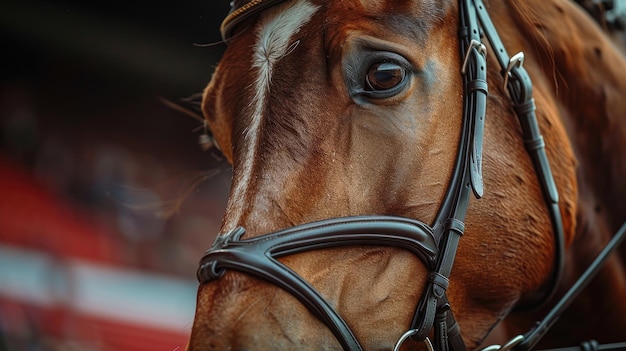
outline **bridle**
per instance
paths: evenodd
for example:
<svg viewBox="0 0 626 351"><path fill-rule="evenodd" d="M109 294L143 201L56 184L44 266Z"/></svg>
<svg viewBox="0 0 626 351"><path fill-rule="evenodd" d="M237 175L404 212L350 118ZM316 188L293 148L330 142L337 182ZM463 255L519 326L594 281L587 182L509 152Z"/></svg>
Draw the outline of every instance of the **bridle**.
<svg viewBox="0 0 626 351"><path fill-rule="evenodd" d="M432 226L416 220L392 216L357 216L338 218L300 225L276 232L248 239L241 239L246 229L239 227L219 237L201 260L197 275L201 284L220 278L229 269L240 271L263 279L280 287L293 295L330 329L345 350L356 351L363 349L346 323L331 305L307 282L295 272L277 260L281 257L313 250L343 246L373 245L399 247L414 253L430 271L421 299L417 305L408 331L399 338L394 350L398 350L407 338L424 342L428 349L441 351L466 349L446 295L450 275L459 241L464 232L464 222L471 194L478 198L483 196L482 163L482 144L488 92L486 58L486 48L481 39L481 33L487 38L501 67L506 87L521 125L525 144L534 166L552 224L555 242L555 260L552 276L542 296L543 302L553 295L564 265L564 237L557 192L536 118L531 80L523 66L523 52L509 57L481 0L459 0L459 39L464 87L462 129L453 172L443 201ZM231 11L222 24L222 35L226 42L232 37L235 27L248 18L270 7L288 0L234 0ZM527 334L518 336L503 346L496 345L485 350L528 350L534 347L560 314L560 310L554 311ZM597 271L608 255L622 240L626 231L626 223L604 251L592 268ZM570 291L556 307L565 308L588 282L588 276L575 291Z"/></svg>

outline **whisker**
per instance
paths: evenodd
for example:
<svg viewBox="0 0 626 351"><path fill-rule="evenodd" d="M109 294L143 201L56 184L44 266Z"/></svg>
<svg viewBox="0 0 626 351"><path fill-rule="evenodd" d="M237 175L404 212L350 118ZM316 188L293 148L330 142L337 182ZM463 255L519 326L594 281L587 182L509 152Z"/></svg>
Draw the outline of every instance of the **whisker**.
<svg viewBox="0 0 626 351"><path fill-rule="evenodd" d="M197 113L186 108L166 98L159 96L158 97L157 96L158 100L166 106L178 112L180 112L202 123L204 123L204 117L198 113Z"/></svg>
<svg viewBox="0 0 626 351"><path fill-rule="evenodd" d="M223 40L222 40L214 42L201 44L202 43L194 43L192 44L193 46L202 48L207 47L212 47L224 44L226 44L227 43Z"/></svg>

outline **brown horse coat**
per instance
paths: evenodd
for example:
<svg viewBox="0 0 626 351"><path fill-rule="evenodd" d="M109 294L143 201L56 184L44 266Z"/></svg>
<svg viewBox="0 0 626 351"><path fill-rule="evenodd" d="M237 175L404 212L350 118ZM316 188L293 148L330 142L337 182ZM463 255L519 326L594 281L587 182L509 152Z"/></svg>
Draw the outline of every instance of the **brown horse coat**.
<svg viewBox="0 0 626 351"><path fill-rule="evenodd" d="M222 230L244 225L248 236L257 236L290 226L323 219L358 214L391 214L431 222L439 208L453 165L461 125L462 93L457 35L458 17L454 1L347 0L343 1L296 0L276 6L241 24L205 92L203 109L212 132L233 167L233 183ZM559 192L568 249L566 274L560 285L562 292L578 276L626 217L626 100L626 61L593 21L571 3L563 0L489 1L487 7L510 54L525 51L525 66L533 81L538 118ZM468 348L477 347L497 325L491 339L505 338L524 330L539 316L538 312L512 312L515 305L530 301L551 276L554 252L551 224L545 206L495 59L488 54L489 97L484 150L485 197L471 200L465 230L450 279L448 295ZM334 305L367 350L390 349L407 327L425 281L425 267L409 253L396 248L356 247L309 252L280 259L314 286ZM331 332L292 296L272 285L237 272L229 272L221 279L201 286L189 350L266 349L332 350L339 347ZM618 340L626 328L626 275L623 261L616 255L545 342L572 345L587 337L605 342ZM380 99L364 98L357 89L379 57L406 65L409 80L398 92Z"/></svg>

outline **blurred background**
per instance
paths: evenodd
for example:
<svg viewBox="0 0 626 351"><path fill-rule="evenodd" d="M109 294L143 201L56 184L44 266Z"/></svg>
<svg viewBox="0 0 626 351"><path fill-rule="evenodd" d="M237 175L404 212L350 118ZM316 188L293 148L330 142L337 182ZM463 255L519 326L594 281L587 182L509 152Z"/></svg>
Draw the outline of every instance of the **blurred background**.
<svg viewBox="0 0 626 351"><path fill-rule="evenodd" d="M0 83L0 351L128 351L183 350L193 321L197 283L194 276L198 260L213 241L223 213L230 180L230 169L215 151L202 151L197 141L202 132L201 122L169 106L172 101L193 111L225 46L219 43L219 24L228 10L228 0L137 3L125 1L78 1L4 0L0 9L1 78ZM622 29L626 0L606 17L607 0L579 0L599 21L608 20L607 29Z"/></svg>
<svg viewBox="0 0 626 351"><path fill-rule="evenodd" d="M0 10L1 79L0 84L0 351L61 350L126 351L183 349L193 321L197 283L194 276L198 260L212 242L221 219L229 186L230 170L216 152L203 151L198 144L202 123L166 105L167 100L193 109L225 47L219 43L219 25L229 8L227 0L161 2L4 0Z"/></svg>

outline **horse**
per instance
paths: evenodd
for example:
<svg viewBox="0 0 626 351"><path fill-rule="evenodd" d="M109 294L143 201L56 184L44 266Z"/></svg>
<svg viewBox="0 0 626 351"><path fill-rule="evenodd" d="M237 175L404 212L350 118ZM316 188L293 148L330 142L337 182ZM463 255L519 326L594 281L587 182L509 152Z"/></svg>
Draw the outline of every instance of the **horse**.
<svg viewBox="0 0 626 351"><path fill-rule="evenodd" d="M573 2L564 0L421 0L409 1L387 0L237 0L221 27L227 48L204 92L202 108L208 130L233 169L232 184L219 235L201 262L196 312L187 350L342 350L474 349L492 343L504 344L536 323L579 277L626 219L626 59L600 26ZM626 327L626 250L621 246L540 342L543 347L566 346L590 339L605 343L620 342ZM517 341L493 349L521 348Z"/></svg>

